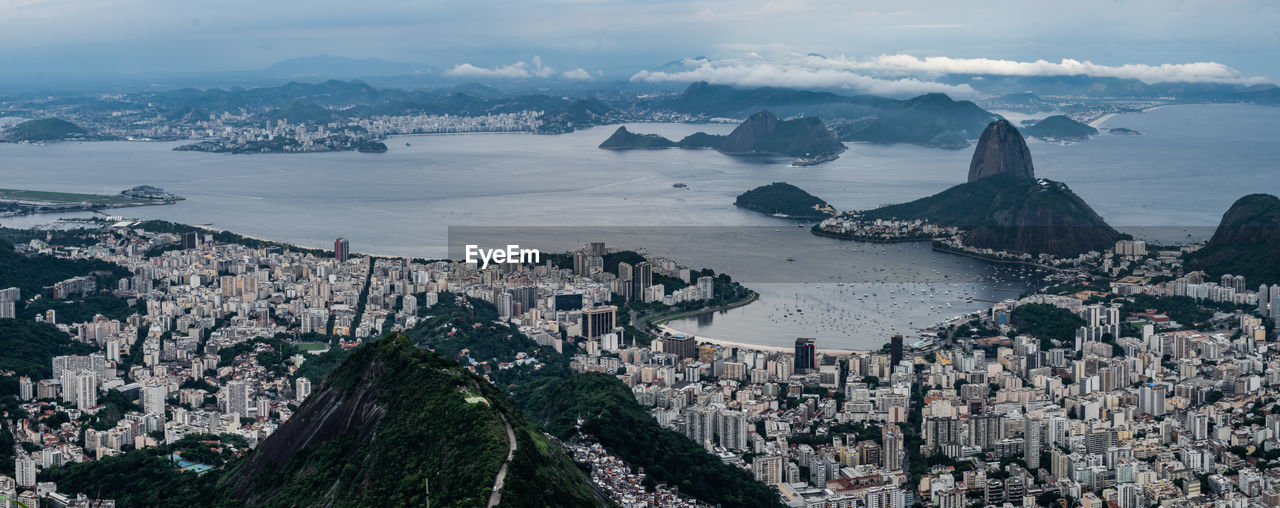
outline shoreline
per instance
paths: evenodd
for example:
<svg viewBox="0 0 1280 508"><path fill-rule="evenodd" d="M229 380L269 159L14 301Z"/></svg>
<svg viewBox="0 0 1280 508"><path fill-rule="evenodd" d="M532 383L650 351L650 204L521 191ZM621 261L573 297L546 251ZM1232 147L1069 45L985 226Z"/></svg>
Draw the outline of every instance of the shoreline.
<svg viewBox="0 0 1280 508"><path fill-rule="evenodd" d="M730 347L747 350L774 353L794 353L794 347L759 345L706 337L690 333L662 324L657 326L661 331L673 334L682 334L694 338L695 342L701 344L708 344L726 347ZM873 352L869 350L854 350L821 348L816 351L825 355L843 357Z"/></svg>

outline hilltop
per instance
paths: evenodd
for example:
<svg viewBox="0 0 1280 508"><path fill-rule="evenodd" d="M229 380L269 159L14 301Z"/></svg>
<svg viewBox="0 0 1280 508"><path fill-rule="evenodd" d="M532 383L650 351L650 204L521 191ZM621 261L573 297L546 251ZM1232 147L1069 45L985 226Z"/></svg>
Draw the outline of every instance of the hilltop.
<svg viewBox="0 0 1280 508"><path fill-rule="evenodd" d="M88 134L85 129L73 123L57 118L45 118L41 119L25 121L16 125L3 134L8 141L53 141L84 137Z"/></svg>
<svg viewBox="0 0 1280 508"><path fill-rule="evenodd" d="M1280 263L1275 262L1280 256L1280 198L1270 194L1251 194L1238 199L1223 216L1214 234L1204 248L1185 256L1189 267L1203 270L1218 278L1223 274L1244 275L1250 284L1280 282Z"/></svg>
<svg viewBox="0 0 1280 508"><path fill-rule="evenodd" d="M662 136L655 134L643 134L633 133L627 130L625 126L620 126L612 135L597 147L604 149L620 150L629 149L653 149L668 148L676 146L676 143Z"/></svg>
<svg viewBox="0 0 1280 508"><path fill-rule="evenodd" d="M1064 115L1054 115L1039 121L1029 126L1024 129L1026 135L1037 138L1065 140L1074 139L1085 139L1098 133L1097 129L1086 124L1074 120Z"/></svg>
<svg viewBox="0 0 1280 508"><path fill-rule="evenodd" d="M745 192L737 197L735 205L747 209L772 215L783 215L790 218L811 219L821 219L831 215L824 210L828 209L828 204L823 200L793 185L783 182L775 182L767 185L758 187Z"/></svg>
<svg viewBox="0 0 1280 508"><path fill-rule="evenodd" d="M781 120L765 109L748 118L726 137L717 149L724 154L774 154L795 157L818 157L839 154L846 149L829 129L817 117L805 117L788 120Z"/></svg>
<svg viewBox="0 0 1280 508"><path fill-rule="evenodd" d="M942 226L961 228L966 231L962 239L966 246L1036 254L1045 253L1060 256L1074 256L1084 252L1105 250L1123 237L1063 183L1035 178L1030 153L1021 135L1005 120L996 120L986 129L976 149L969 171L969 181L934 195L906 203L884 207L862 213L865 219L924 219Z"/></svg>
<svg viewBox="0 0 1280 508"><path fill-rule="evenodd" d="M426 485L430 487L430 504L438 506L484 506L489 499L500 469L507 469L500 501L509 506L608 506L592 489L584 474L523 417L503 392L484 379L440 355L416 347L402 334L358 347L301 406L295 414L222 480L225 485L241 503L269 506L332 505L426 505ZM513 437L517 446L513 453L509 448Z"/></svg>

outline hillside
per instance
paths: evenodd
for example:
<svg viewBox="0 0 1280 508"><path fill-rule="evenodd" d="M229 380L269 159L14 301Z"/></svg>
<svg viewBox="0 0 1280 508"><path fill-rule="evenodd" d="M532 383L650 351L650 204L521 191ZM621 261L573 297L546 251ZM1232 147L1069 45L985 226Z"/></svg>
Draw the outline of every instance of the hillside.
<svg viewBox="0 0 1280 508"><path fill-rule="evenodd" d="M862 141L880 143L907 143L939 148L962 149L968 146L967 140L977 137L983 129L996 115L985 110L970 101L956 101L942 93L931 93L903 101L894 101L881 104L871 118L854 121L839 129L841 139L847 141Z"/></svg>
<svg viewBox="0 0 1280 508"><path fill-rule="evenodd" d="M1037 254L1046 253L1061 256L1073 256L1093 250L1100 251L1110 247L1123 236L1110 226L1064 184L1046 180L1029 180L1010 175L998 175L955 186L938 194L903 204L891 205L863 213L866 219L925 219L943 226L953 226L968 230L962 241L968 246Z"/></svg>
<svg viewBox="0 0 1280 508"><path fill-rule="evenodd" d="M729 507L760 507L777 505L777 497L772 488L757 482L745 471L724 463L681 434L661 426L637 403L629 388L615 377L599 373L586 373L564 378L546 378L534 386L521 388L522 395L517 399L527 417L555 436L566 438L576 435L575 425L579 416L583 416L582 433L595 437L608 449L636 467L642 467L651 479L679 487L680 492L707 503Z"/></svg>
<svg viewBox="0 0 1280 508"><path fill-rule="evenodd" d="M735 201L736 206L762 213L774 215L783 215L794 218L819 219L829 216L829 214L816 208L827 208L827 203L821 199L797 187L784 182L776 182L752 189L738 196Z"/></svg>
<svg viewBox="0 0 1280 508"><path fill-rule="evenodd" d="M1186 258L1189 267L1204 270L1214 277L1219 277L1223 274L1244 275L1250 285L1264 283L1272 284L1280 283L1280 264L1275 261L1280 258L1280 198L1270 194L1251 194L1238 199L1223 216L1214 234L1204 248L1190 254Z"/></svg>
<svg viewBox="0 0 1280 508"><path fill-rule="evenodd" d="M627 130L625 126L620 126L613 134L598 146L597 148L615 150L638 149L653 149L668 148L676 146L676 143L662 136L655 134L643 134L633 133Z"/></svg>
<svg viewBox="0 0 1280 508"><path fill-rule="evenodd" d="M1076 121L1063 115L1054 115L1039 121L1023 129L1024 134L1031 137L1062 140L1075 139L1085 139L1098 133L1097 129L1085 124Z"/></svg>
<svg viewBox="0 0 1280 508"><path fill-rule="evenodd" d="M97 348L86 344L72 341L70 336L50 324L18 319L0 319L0 351L4 352L0 357L0 371L14 370L20 376L28 376L34 379L45 379L52 376L51 360L55 356L77 354L86 354L97 351Z"/></svg>
<svg viewBox="0 0 1280 508"><path fill-rule="evenodd" d="M677 143L680 148L687 149L696 149L715 148L724 142L725 136L709 134L702 132L696 132L682 139Z"/></svg>
<svg viewBox="0 0 1280 508"><path fill-rule="evenodd" d="M270 118L274 121L283 120L291 124L325 124L338 120L339 116L335 112L317 104L304 102L294 102L271 113Z"/></svg>
<svg viewBox="0 0 1280 508"><path fill-rule="evenodd" d="M26 256L15 251L13 245L0 239L0 289L11 287L18 287L24 300L36 296L46 287L75 276L96 275L99 279L99 288L112 288L120 278L130 276L130 272L122 266L99 260L64 259L48 255Z"/></svg>
<svg viewBox="0 0 1280 508"><path fill-rule="evenodd" d="M838 154L846 149L817 117L806 117L789 120L780 120L768 111L760 111L750 117L736 128L728 135L717 149L723 153L736 155L759 154L775 154L796 157L813 157Z"/></svg>
<svg viewBox="0 0 1280 508"><path fill-rule="evenodd" d="M442 356L413 346L406 336L397 335L357 348L300 407L297 413L224 478L223 483L242 503L265 506L380 505L484 506L490 498L493 485L509 453L509 435L513 435L517 446L507 472L501 499L505 506L604 506L608 503L595 494L582 472L520 415L506 395L493 385Z"/></svg>
<svg viewBox="0 0 1280 508"><path fill-rule="evenodd" d="M7 141L54 141L75 138L83 138L88 133L85 129L71 122L55 118L42 118L44 119L31 120L20 123L2 133Z"/></svg>

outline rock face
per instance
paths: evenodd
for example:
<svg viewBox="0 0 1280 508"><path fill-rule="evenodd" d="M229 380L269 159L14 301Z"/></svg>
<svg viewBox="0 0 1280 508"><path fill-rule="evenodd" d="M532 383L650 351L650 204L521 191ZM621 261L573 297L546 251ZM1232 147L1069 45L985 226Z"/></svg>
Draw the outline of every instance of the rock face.
<svg viewBox="0 0 1280 508"><path fill-rule="evenodd" d="M976 148L971 162L967 181L971 182L995 175L1012 175L1019 178L1030 180L1035 178L1032 157L1024 139L1017 129L1006 120L998 119L989 124L982 134Z"/></svg>
<svg viewBox="0 0 1280 508"><path fill-rule="evenodd" d="M1273 284L1280 282L1280 263L1275 262L1280 256L1280 198L1269 194L1251 194L1243 197L1236 201L1224 215L1214 234L1205 247L1188 255L1188 267L1204 270L1214 277L1219 277L1224 274L1243 275L1249 285L1263 283Z"/></svg>
<svg viewBox="0 0 1280 508"><path fill-rule="evenodd" d="M814 157L839 154L845 150L844 146L819 118L808 117L782 121L768 111L760 111L750 117L729 134L717 149L723 153L736 155L755 154L777 154L795 157Z"/></svg>

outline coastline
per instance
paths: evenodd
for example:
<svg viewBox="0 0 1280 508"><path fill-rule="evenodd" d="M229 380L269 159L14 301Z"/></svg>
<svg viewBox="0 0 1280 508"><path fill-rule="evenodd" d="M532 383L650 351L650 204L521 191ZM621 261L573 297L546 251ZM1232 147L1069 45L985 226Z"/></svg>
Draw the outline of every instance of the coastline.
<svg viewBox="0 0 1280 508"><path fill-rule="evenodd" d="M698 344L706 344L771 353L793 353L795 349L783 346L772 346L749 344L727 340L700 336L673 328L665 324L656 325L661 331L673 334L681 334L692 337ZM870 350L819 349L818 349L817 352L830 356L845 357L860 354L870 353Z"/></svg>

